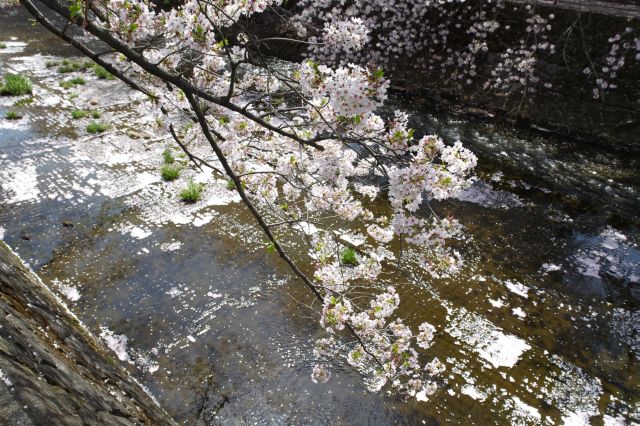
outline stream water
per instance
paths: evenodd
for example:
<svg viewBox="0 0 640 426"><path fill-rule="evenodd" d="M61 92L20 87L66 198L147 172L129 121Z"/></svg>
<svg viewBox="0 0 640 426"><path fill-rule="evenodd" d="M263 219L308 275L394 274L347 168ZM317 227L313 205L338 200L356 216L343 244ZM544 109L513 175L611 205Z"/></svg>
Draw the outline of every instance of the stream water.
<svg viewBox="0 0 640 426"><path fill-rule="evenodd" d="M60 295L91 331L102 338L120 360L178 422L188 424L628 424L640 422L640 159L612 150L419 110L414 99L393 99L394 106L410 110L417 130L440 135L449 142L459 139L479 156L476 183L456 199L432 205L441 213L453 213L466 227L468 238L461 248L467 263L462 273L449 280L433 280L409 268L395 277L403 302L400 309L410 325L429 320L439 331L429 355L438 356L448 367L440 391L427 403L404 402L386 393L368 394L355 370L336 360L331 382L316 385L310 381L313 339L321 335L315 316L300 303L312 299L277 257L265 253L262 235L224 181L189 170L175 183L162 182L158 173L169 139L155 128L155 113L141 98L117 81L99 80L92 72L59 74L45 63L78 54L29 20L21 9L0 9L0 72L23 72L35 83L32 103L13 97L0 97L0 236ZM207 183L203 200L186 208L175 195L189 176ZM91 120L111 125L104 134L90 135L84 129ZM100 118L71 119L70 111L81 108L102 113ZM87 84L64 90L59 82L81 74ZM25 114L21 120L3 119L12 108Z"/></svg>

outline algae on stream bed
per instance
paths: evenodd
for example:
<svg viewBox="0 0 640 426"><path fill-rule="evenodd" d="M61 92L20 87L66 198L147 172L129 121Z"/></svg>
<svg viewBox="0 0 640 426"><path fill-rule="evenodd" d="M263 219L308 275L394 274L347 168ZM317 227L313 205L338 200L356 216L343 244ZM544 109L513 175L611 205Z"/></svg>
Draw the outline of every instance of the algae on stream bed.
<svg viewBox="0 0 640 426"><path fill-rule="evenodd" d="M41 43L47 32L28 27L24 11L0 17L0 40L9 47L0 51L0 69L27 74L33 83L34 101L22 107L26 117L19 121L0 120L0 236L32 266L96 335L101 335L117 356L175 419L186 424L246 423L343 424L547 424L602 422L608 424L640 422L640 340L638 310L640 298L639 199L639 160L595 148L419 111L412 111L417 128L437 133L450 142L459 138L479 155L478 181L456 199L433 204L440 213L454 215L466 226L465 269L451 280L433 280L417 272L409 251L403 272L393 277L402 298L400 313L410 326L429 320L439 331L429 355L438 357L448 366L439 392L427 403L403 402L387 394L368 394L356 372L337 360L330 383L314 385L310 380L312 341L321 332L311 312L298 304L312 299L277 258L264 253L263 236L224 179L184 167L176 181L163 182L160 173L169 138L157 129L152 107L117 81L100 79L89 71L77 73L87 81L81 91L63 90L58 82L66 76L54 74L45 64L74 54L59 42ZM111 127L103 134L89 135L83 131L91 118L71 119L73 110L99 110ZM200 202L181 204L178 193L190 179L205 184ZM0 117L18 99L0 98ZM196 152L212 159L206 146ZM409 103L397 98L400 108Z"/></svg>

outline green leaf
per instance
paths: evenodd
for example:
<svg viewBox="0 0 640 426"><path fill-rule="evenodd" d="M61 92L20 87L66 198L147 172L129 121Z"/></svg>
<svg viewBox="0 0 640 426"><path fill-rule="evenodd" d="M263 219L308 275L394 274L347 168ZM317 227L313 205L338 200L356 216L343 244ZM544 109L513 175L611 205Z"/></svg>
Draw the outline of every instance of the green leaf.
<svg viewBox="0 0 640 426"><path fill-rule="evenodd" d="M81 15L83 11L82 4L81 0L77 0L72 3L71 3L69 7L70 13L72 19L79 15Z"/></svg>

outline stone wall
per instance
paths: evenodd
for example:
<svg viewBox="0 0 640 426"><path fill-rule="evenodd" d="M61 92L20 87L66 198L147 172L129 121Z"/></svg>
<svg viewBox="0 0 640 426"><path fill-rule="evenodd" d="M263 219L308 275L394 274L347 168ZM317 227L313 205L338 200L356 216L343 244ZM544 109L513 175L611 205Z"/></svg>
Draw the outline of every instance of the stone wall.
<svg viewBox="0 0 640 426"><path fill-rule="evenodd" d="M151 398L128 374L108 350L84 328L68 310L1 240L0 243L0 425L120 425L171 425L175 424Z"/></svg>
<svg viewBox="0 0 640 426"><path fill-rule="evenodd" d="M610 47L609 38L631 25L640 35L640 18L626 14L605 13L592 4L588 12L583 9L589 4L581 3L581 8L569 7L563 2L562 7L548 5L549 2L538 1L536 10L543 15L555 14L549 41L556 44L558 53L546 57L538 65L540 77L553 84L551 88L539 87L536 93L515 92L507 96L483 89L483 85L490 77L491 71L500 60L499 54L508 48L514 46L521 35L516 32L509 36L495 36L489 42L490 51L478 58L479 74L471 86L461 86L447 81L448 74L437 72L426 74L414 69L412 58L401 58L384 71L392 80L394 89L423 101L425 108L438 108L505 122L511 126L529 127L594 143L600 143L620 149L640 152L640 63L631 54L615 82L620 87L594 100L595 78L589 78L582 73L592 60L595 65L604 59ZM275 14L265 13L252 18L253 30L264 37L297 37L294 30ZM304 44L278 41L268 42L262 50L264 54L290 60L301 60L305 55ZM522 26L526 17L521 8L520 1L516 1L502 12L501 22L509 23L513 27ZM286 6L291 10L279 12L283 14L295 12L295 1L289 1ZM465 40L462 34L458 39Z"/></svg>

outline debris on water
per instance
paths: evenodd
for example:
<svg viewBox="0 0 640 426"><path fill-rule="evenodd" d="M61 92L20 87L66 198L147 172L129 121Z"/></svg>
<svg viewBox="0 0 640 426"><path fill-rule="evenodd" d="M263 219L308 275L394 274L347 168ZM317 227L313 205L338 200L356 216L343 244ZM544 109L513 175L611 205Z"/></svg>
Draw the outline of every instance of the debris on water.
<svg viewBox="0 0 640 426"><path fill-rule="evenodd" d="M512 280L508 280L504 283L508 290L524 298L528 298L529 287L526 286L520 283L511 281Z"/></svg>
<svg viewBox="0 0 640 426"><path fill-rule="evenodd" d="M453 337L458 339L470 346L482 358L495 368L500 367L512 367L516 365L523 353L532 348L527 342L513 335L506 334L499 328L486 319L477 314L469 312L462 307L448 323L445 330Z"/></svg>
<svg viewBox="0 0 640 426"><path fill-rule="evenodd" d="M513 308L512 311L513 315L522 319L526 317L526 313L519 307L515 307L517 308Z"/></svg>
<svg viewBox="0 0 640 426"><path fill-rule="evenodd" d="M70 284L63 283L55 278L52 282L53 286L66 298L70 301L74 302L78 301L81 297L80 293L76 287Z"/></svg>
<svg viewBox="0 0 640 426"><path fill-rule="evenodd" d="M455 197L458 200L477 204L484 207L491 208L506 209L518 207L522 207L524 204L520 198L516 195L506 191L495 189L489 184L476 178L473 181L470 187L459 192Z"/></svg>
<svg viewBox="0 0 640 426"><path fill-rule="evenodd" d="M8 387L14 386L12 382L6 374L0 369L0 381L1 381Z"/></svg>
<svg viewBox="0 0 640 426"><path fill-rule="evenodd" d="M105 327L101 327L100 336L108 347L115 353L120 361L127 362L131 363L132 362L127 351L127 346L128 338L124 335L118 335L113 333L112 331Z"/></svg>
<svg viewBox="0 0 640 426"><path fill-rule="evenodd" d="M545 274L551 272L559 271L563 268L559 265L557 265L553 263L545 263L541 266L541 270L543 274Z"/></svg>
<svg viewBox="0 0 640 426"><path fill-rule="evenodd" d="M174 242L169 242L161 244L160 249L161 247L161 250L166 252L179 250L182 245L183 244L179 241L172 241Z"/></svg>

